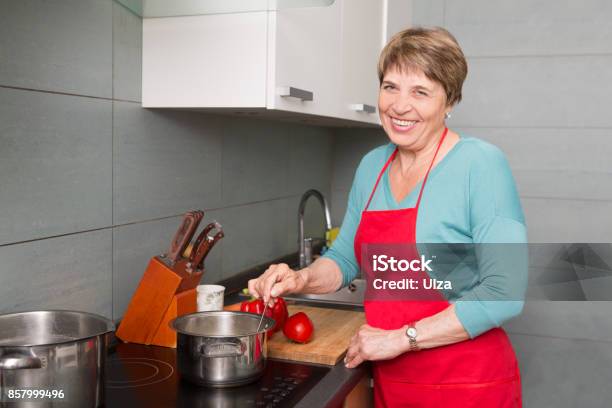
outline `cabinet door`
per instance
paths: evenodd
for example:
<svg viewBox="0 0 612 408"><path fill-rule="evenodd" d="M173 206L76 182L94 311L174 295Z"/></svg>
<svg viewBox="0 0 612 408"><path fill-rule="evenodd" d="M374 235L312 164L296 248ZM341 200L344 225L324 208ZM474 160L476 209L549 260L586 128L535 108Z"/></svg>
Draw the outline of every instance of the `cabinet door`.
<svg viewBox="0 0 612 408"><path fill-rule="evenodd" d="M143 20L143 76L142 103L144 107L197 108L264 108L266 101L266 85L267 11L257 12L161 18L148 18Z"/></svg>
<svg viewBox="0 0 612 408"><path fill-rule="evenodd" d="M341 0L336 0L332 5L321 7L308 7L279 10L269 14L268 85L267 108L284 111L305 113L324 116L337 116L339 112L339 105L341 58L340 48L341 30ZM311 102L297 97L279 96L279 90L291 87L312 94Z"/></svg>
<svg viewBox="0 0 612 408"><path fill-rule="evenodd" d="M349 0L342 3L342 71L341 114L343 118L374 123L379 123L377 109L378 89L377 66L379 55L383 45L383 1L377 0ZM373 113L372 108L376 109Z"/></svg>

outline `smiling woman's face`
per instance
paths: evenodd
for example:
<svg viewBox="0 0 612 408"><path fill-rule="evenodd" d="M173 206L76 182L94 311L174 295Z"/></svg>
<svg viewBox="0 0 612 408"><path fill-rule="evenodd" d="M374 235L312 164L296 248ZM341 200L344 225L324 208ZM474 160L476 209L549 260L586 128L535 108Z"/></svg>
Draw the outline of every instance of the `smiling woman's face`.
<svg viewBox="0 0 612 408"><path fill-rule="evenodd" d="M385 74L380 88L378 105L382 126L393 143L400 147L412 150L419 150L427 146L444 128L444 115L451 110L446 101L446 94L442 85L429 79L421 71L405 70L401 72L396 67L392 67Z"/></svg>

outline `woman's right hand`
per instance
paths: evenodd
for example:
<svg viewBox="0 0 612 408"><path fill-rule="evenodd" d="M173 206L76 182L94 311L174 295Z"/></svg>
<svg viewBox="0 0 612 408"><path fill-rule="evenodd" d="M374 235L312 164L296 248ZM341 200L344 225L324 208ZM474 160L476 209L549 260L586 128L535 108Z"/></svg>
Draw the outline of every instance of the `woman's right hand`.
<svg viewBox="0 0 612 408"><path fill-rule="evenodd" d="M257 298L263 298L264 302L268 303L273 298L292 293L298 293L306 286L308 278L307 275L307 268L297 271L290 268L287 264L282 263L280 264L271 264L268 268L262 275L255 279L249 280L248 285L249 294Z"/></svg>

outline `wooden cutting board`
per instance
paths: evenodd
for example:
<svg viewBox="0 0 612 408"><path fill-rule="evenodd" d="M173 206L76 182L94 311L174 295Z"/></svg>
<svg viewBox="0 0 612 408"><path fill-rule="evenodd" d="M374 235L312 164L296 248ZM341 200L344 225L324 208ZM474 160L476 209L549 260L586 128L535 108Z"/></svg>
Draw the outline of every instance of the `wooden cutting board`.
<svg viewBox="0 0 612 408"><path fill-rule="evenodd" d="M276 332L268 342L268 357L272 358L329 365L334 365L344 357L351 338L365 322L365 316L363 312L359 312L297 305L288 305L289 316L299 312L305 312L312 321L314 326L313 338L307 344L299 344L287 339L282 332Z"/></svg>

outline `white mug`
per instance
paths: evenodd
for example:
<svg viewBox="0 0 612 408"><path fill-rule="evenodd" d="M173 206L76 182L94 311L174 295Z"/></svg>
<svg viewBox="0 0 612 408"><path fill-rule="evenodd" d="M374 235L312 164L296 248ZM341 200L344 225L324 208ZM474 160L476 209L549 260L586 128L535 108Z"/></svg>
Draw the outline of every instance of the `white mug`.
<svg viewBox="0 0 612 408"><path fill-rule="evenodd" d="M225 287L220 285L207 284L209 285L201 285L197 286L197 309L199 312L204 311L216 311L223 310L224 302L224 295Z"/></svg>

